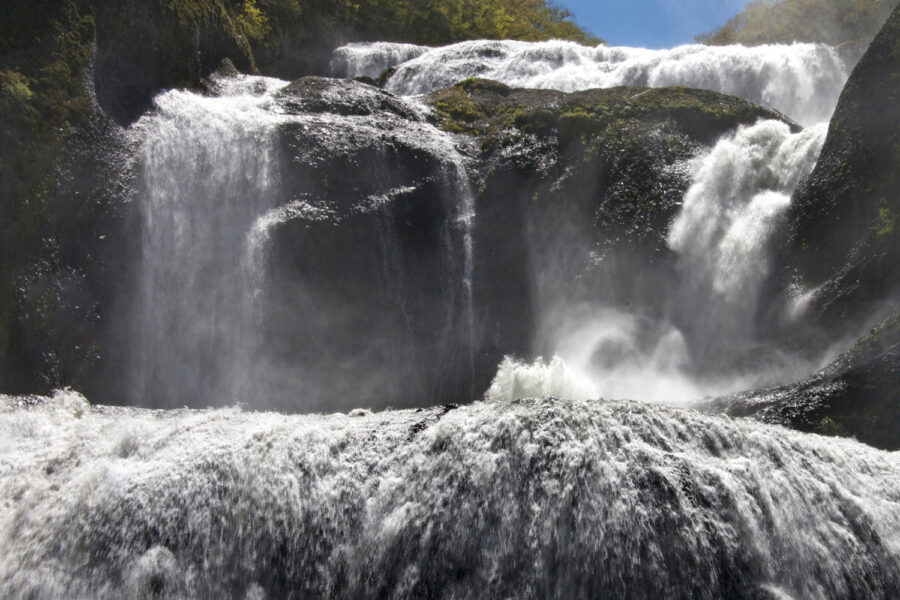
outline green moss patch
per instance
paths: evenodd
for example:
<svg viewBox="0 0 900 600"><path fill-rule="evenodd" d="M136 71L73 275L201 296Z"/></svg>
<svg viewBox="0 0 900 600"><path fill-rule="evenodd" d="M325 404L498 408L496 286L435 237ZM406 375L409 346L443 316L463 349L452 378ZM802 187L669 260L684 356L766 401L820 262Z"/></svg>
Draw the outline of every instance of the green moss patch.
<svg viewBox="0 0 900 600"><path fill-rule="evenodd" d="M569 94L548 90L532 90L514 89L499 83L480 79L470 79L431 94L428 101L436 110L438 122L445 130L490 137L505 129L514 128L526 134L558 137L561 147L573 144L589 145L590 141L616 122L625 121L660 124L670 122L690 136L703 141L712 141L723 132L742 124L750 124L761 118L786 119L783 115L738 98L708 91L678 87L654 89L626 87L583 91Z"/></svg>

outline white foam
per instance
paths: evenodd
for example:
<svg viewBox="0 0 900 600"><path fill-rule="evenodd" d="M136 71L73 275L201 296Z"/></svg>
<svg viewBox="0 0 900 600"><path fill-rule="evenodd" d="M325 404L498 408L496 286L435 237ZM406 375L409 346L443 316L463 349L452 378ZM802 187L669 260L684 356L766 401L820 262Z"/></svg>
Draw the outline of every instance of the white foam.
<svg viewBox="0 0 900 600"><path fill-rule="evenodd" d="M352 43L337 48L333 54L331 67L333 72L339 76L347 78L366 77L377 78L385 70L417 57L429 51L431 47L403 43L385 42L373 42L369 43Z"/></svg>
<svg viewBox="0 0 900 600"><path fill-rule="evenodd" d="M719 140L710 152L696 160L692 185L686 194L680 211L672 224L667 240L669 246L686 260L683 270L685 276L708 285L712 293L720 296L738 312L748 314L755 310L760 283L768 273L768 244L790 205L790 198L800 179L813 170L827 133L827 125L818 125L793 134L785 123L770 120L739 128L736 132Z"/></svg>
<svg viewBox="0 0 900 600"><path fill-rule="evenodd" d="M817 44L765 45L755 47L688 45L666 50L604 46L590 47L563 41L531 42L481 40L466 42L428 50L400 64L387 83L387 89L402 95L422 94L449 86L470 77L493 79L515 87L569 91L620 86L664 87L677 85L712 90L742 97L778 110L807 125L828 120L849 74L848 68L833 47ZM355 45L338 49L338 55L351 54L358 63L381 61L386 52L378 45Z"/></svg>
<svg viewBox="0 0 900 600"><path fill-rule="evenodd" d="M0 416L0 597L99 599L163 594L167 597L362 597L376 589L397 598L420 598L429 590L451 590L455 598L554 596L540 590L566 590L566 596L643 597L684 596L701 586L707 597L752 596L761 586L795 598L888 597L900 584L900 454L880 452L852 441L818 437L746 421L739 422L663 407L622 401L510 400L497 399L451 410L433 409L331 416L258 414L233 410L181 411L93 408L78 419L60 418L51 402L18 409L14 398ZM125 431L133 438L127 454L116 451ZM558 389L519 387L527 395Z"/></svg>

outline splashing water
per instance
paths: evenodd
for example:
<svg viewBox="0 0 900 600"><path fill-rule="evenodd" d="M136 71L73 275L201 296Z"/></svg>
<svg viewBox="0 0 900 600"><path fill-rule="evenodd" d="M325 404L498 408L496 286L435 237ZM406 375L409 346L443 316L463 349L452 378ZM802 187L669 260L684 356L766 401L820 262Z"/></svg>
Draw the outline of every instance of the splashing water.
<svg viewBox="0 0 900 600"><path fill-rule="evenodd" d="M555 356L547 363L541 357L530 363L508 357L504 359L484 396L485 400L491 402L509 402L524 398L543 398L548 397L581 400L595 399L599 397L598 390L593 381L582 373L571 367L560 356Z"/></svg>
<svg viewBox="0 0 900 600"><path fill-rule="evenodd" d="M695 286L728 304L730 315L752 315L758 299L758 289L768 271L768 243L790 204L791 195L802 177L812 171L827 135L827 125L816 125L793 135L785 123L777 121L762 121L752 126L739 128L734 134L719 141L709 154L696 161L692 184L684 199L682 208L672 225L667 239L669 247L683 258L682 270Z"/></svg>
<svg viewBox="0 0 900 600"><path fill-rule="evenodd" d="M761 121L724 137L708 152L695 159L690 167L692 181L667 236L668 247L677 254L678 286L667 291L666 313L656 319L615 307L587 303L575 306L564 297L544 314L543 330L550 332L550 348L600 396L684 405L709 395L715 396L796 379L822 366L835 355L831 347L812 358L799 357L756 340L756 321L760 292L768 271L771 240L781 230L792 192L802 177L812 171L828 130L824 124L793 133L788 125L779 121Z"/></svg>
<svg viewBox="0 0 900 600"><path fill-rule="evenodd" d="M431 50L428 46L389 42L372 42L370 43L352 43L337 48L333 54L331 68L338 76L349 78L364 77L377 78L386 70L404 62L414 59Z"/></svg>
<svg viewBox="0 0 900 600"><path fill-rule="evenodd" d="M716 91L742 97L778 110L806 125L829 120L850 70L833 47L814 44L768 45L754 47L689 45L667 50L601 46L589 47L565 41L532 42L483 41L464 42L421 52L421 47L409 47L410 59L402 60L402 54L393 46L356 44L338 49L336 56L353 56L343 74L363 72L362 64L397 66L397 70L387 81L387 90L403 95L428 93L472 77L491 79L516 87L552 89L567 91L624 86L662 87L679 85Z"/></svg>
<svg viewBox="0 0 900 600"><path fill-rule="evenodd" d="M69 393L50 400L0 397L0 593L4 597L95 599L130 597L355 598L382 595L398 598L764 597L763 588L794 598L896 598L900 588L900 455L876 451L854 442L822 438L749 422L733 422L688 411L636 403L538 400L478 403L456 409L294 416L221 410L167 412L97 407L77 415L69 409L85 402Z"/></svg>

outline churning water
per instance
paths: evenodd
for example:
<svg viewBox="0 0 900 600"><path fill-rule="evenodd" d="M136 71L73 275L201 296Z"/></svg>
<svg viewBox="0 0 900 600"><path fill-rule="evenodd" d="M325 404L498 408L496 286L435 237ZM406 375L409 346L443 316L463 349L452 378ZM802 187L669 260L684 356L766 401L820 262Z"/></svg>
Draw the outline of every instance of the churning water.
<svg viewBox="0 0 900 600"><path fill-rule="evenodd" d="M423 51L422 47L393 44L353 44L336 50L333 68L342 76L376 75L379 69L392 67L397 69L387 80L386 89L401 95L422 94L446 87L472 77L496 80L514 87L548 89L567 91L624 86L664 87L677 85L710 90L742 97L778 110L805 125L829 120L850 70L833 47L817 44L765 45L757 47L689 45L667 50L604 46L590 47L568 42L470 41Z"/></svg>
<svg viewBox="0 0 900 600"><path fill-rule="evenodd" d="M781 121L761 121L751 126L742 126L688 164L692 183L666 237L668 245L677 255L679 276L678 287L656 291L669 296L664 316L649 328L643 317L622 307L595 303L573 309L568 298L557 299L545 315L550 347L583 381L581 397L633 398L651 402L685 404L706 396L715 396L801 378L834 357L829 348L806 360L764 345L756 339L755 327L760 291L769 270L769 257L774 235L780 231L795 186L814 166L828 130L824 123L795 133ZM624 359L609 360L613 350ZM540 360L534 367L543 368Z"/></svg>
<svg viewBox="0 0 900 600"><path fill-rule="evenodd" d="M158 598L719 598L896 598L900 591L900 455L876 451L855 442L822 438L746 421L736 422L676 409L623 401L515 400L522 391L495 384L493 400L458 408L299 416L243 412L236 409L170 412L92 407L75 393L59 393L50 400L0 399L0 594L9 598L55 599Z"/></svg>

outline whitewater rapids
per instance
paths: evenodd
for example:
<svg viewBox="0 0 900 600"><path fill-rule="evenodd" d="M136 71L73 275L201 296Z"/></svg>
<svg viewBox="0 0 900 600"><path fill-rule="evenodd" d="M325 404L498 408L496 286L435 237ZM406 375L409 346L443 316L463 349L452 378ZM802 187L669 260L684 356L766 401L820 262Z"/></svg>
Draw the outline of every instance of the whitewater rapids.
<svg viewBox="0 0 900 600"><path fill-rule="evenodd" d="M506 400L503 393L518 393L497 383L491 400L463 407L303 416L244 412L239 409L160 411L90 406L78 393L60 391L52 398L0 398L0 596L7 598L362 598L896 598L900 593L900 456L856 444L671 408L622 401Z"/></svg>
<svg viewBox="0 0 900 600"><path fill-rule="evenodd" d="M473 77L496 80L514 87L571 91L622 86L668 87L681 86L712 90L741 97L778 110L805 125L828 121L851 69L834 48L821 44L762 45L757 47L689 45L663 50L626 47L588 46L559 40L537 42L477 40L434 48L404 44L378 43L354 43L335 49L331 66L336 75L344 77L377 76L386 68L396 69L386 79L385 88L398 95L411 95L428 93Z"/></svg>

